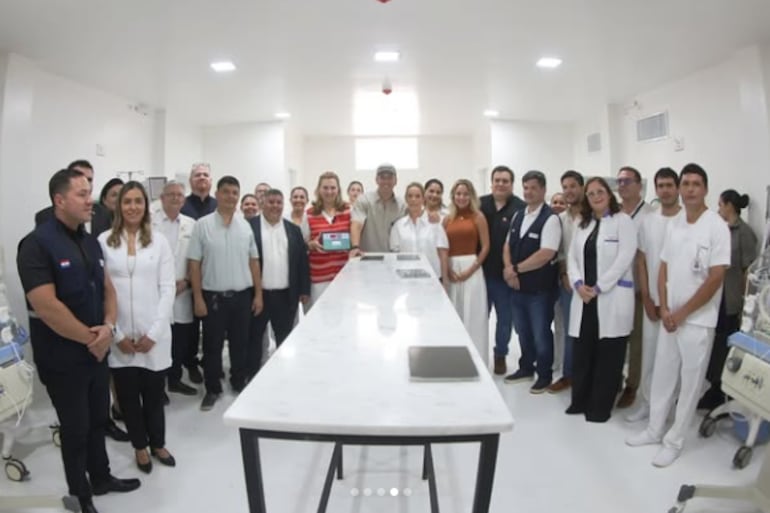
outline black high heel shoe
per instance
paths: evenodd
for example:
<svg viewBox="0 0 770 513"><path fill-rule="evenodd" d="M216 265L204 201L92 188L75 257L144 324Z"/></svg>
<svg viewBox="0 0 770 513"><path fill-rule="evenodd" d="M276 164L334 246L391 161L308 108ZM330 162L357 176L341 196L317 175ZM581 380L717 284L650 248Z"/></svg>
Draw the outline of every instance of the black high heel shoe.
<svg viewBox="0 0 770 513"><path fill-rule="evenodd" d="M140 463L137 458L136 463L139 470L147 474L148 474L152 471L153 463L152 465L152 461L148 456L148 461L145 463Z"/></svg>
<svg viewBox="0 0 770 513"><path fill-rule="evenodd" d="M175 467L176 463L175 459L167 450L168 456L164 457L160 456L156 450L152 450L151 453L153 457L154 457L162 464L169 467Z"/></svg>

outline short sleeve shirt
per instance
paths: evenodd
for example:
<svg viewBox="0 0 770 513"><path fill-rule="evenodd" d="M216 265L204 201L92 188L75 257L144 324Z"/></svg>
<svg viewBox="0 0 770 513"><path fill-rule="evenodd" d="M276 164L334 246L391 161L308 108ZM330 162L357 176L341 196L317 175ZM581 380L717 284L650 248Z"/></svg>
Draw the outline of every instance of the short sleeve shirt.
<svg viewBox="0 0 770 513"><path fill-rule="evenodd" d="M359 196L352 209L352 220L363 224L359 245L361 250L365 252L389 252L389 237L391 229L395 221L404 214L405 210L404 202L394 194L392 198L386 201L382 201L376 190L365 193Z"/></svg>

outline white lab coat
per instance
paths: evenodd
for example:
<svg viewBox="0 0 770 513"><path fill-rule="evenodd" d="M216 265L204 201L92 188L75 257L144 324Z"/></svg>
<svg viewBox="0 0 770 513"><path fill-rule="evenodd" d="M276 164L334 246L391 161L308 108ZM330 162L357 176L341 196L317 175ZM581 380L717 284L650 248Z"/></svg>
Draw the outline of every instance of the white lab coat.
<svg viewBox="0 0 770 513"><path fill-rule="evenodd" d="M182 280L188 278L188 265L187 254L192 234L196 221L192 218L182 214L178 214L179 224L174 252L175 280ZM173 317L172 321L175 323L193 323L193 302L191 290L189 286L180 294L175 297L173 309ZM163 221L168 219L162 209L158 214L152 217L152 224L153 234L160 236L163 231L162 226ZM168 243L173 247L172 240Z"/></svg>
<svg viewBox="0 0 770 513"><path fill-rule="evenodd" d="M633 263L637 248L637 230L631 217L621 212L601 219L597 239L597 284L601 291L597 298L598 304L599 338L614 338L628 336L632 330L634 311ZM567 267L570 283L574 284L579 281L585 281L584 270L584 246L597 221L593 220L584 229L577 226L568 252ZM583 302L579 294L573 293L570 311L569 336L579 338L582 317Z"/></svg>

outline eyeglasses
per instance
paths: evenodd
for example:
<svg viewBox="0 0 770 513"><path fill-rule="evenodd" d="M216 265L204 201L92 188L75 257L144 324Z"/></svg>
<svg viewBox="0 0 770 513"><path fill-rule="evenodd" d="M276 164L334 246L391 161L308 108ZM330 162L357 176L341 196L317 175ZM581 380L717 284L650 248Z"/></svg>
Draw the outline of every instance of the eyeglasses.
<svg viewBox="0 0 770 513"><path fill-rule="evenodd" d="M629 185L634 183L638 183L638 181L634 179L630 178L618 178L617 180L617 184L621 186Z"/></svg>
<svg viewBox="0 0 770 513"><path fill-rule="evenodd" d="M600 189L586 193L586 196L590 199L603 197L607 195L607 192L603 189Z"/></svg>

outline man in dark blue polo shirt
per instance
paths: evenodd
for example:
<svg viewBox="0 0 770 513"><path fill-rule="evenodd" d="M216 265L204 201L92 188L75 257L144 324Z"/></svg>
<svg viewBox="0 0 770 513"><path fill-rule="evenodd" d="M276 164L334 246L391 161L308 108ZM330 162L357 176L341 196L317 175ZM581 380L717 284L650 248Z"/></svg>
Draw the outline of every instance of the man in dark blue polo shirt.
<svg viewBox="0 0 770 513"><path fill-rule="evenodd" d="M35 361L41 381L46 387L61 424L61 450L69 493L79 499L81 510L87 513L96 513L91 496L105 494L111 491L126 492L134 490L141 485L138 479L121 480L111 475L105 446L104 433L109 407L109 371L106 360L114 335L117 304L115 291L105 270L102 251L95 237L85 231L84 224L92 219L91 185L81 171L65 169L56 173L49 182L49 192L55 215L39 225L20 242L17 258L17 266L28 304L31 340Z"/></svg>
<svg viewBox="0 0 770 513"><path fill-rule="evenodd" d="M496 166L491 172L491 181L492 193L480 197L481 209L486 218L490 234L490 251L482 266L486 284L489 314L494 306L497 320L495 333L494 370L495 374L502 375L507 371L506 361L512 329L512 317L511 290L503 278L503 266L502 257L503 249L513 214L527 205L513 193L514 172L506 166Z"/></svg>
<svg viewBox="0 0 770 513"><path fill-rule="evenodd" d="M181 213L196 220L215 211L217 206L217 200L210 195L212 184L211 170L209 163L196 163L192 166L189 179L191 188L191 194L186 197Z"/></svg>

